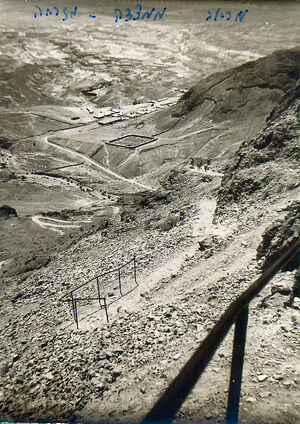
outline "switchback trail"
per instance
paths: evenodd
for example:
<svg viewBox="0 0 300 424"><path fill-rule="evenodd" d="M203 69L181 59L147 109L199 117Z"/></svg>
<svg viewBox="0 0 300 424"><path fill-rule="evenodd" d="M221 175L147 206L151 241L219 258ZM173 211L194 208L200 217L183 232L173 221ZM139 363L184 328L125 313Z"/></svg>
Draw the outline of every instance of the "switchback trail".
<svg viewBox="0 0 300 424"><path fill-rule="evenodd" d="M84 154L76 151L70 148L62 146L48 139L49 136L43 136L42 140L47 143L54 147L62 150L71 154L79 157L90 163L99 169L105 174L116 179L138 186L144 189L144 190L155 191L155 189L149 186L147 186L134 180L126 178L109 169L105 168L105 167L94 160L90 158Z"/></svg>

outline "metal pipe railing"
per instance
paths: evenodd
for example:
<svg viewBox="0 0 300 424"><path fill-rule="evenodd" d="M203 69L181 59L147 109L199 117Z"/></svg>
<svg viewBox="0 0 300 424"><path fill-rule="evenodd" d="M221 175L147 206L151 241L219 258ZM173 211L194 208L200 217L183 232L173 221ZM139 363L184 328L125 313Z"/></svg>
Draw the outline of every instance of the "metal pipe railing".
<svg viewBox="0 0 300 424"><path fill-rule="evenodd" d="M99 278L112 273L120 270L128 265L132 262L134 263L134 270L135 268L136 258L135 255L132 259L119 267L116 268L105 272L101 274L95 276L89 280L71 290L63 295L59 300L60 301L61 301L66 297L70 295L75 291L78 290L83 287L95 280L99 279Z"/></svg>
<svg viewBox="0 0 300 424"><path fill-rule="evenodd" d="M143 424L164 423L164 424L171 423L184 401L195 385L211 359L233 324L235 323L235 333L234 337L228 405L226 421L227 424L238 424L239 401L241 386L248 315L248 305L260 292L281 268L286 265L297 252L299 245L298 239L292 244L288 250L284 253L246 290L232 302L194 353L155 404L151 410L142 421Z"/></svg>
<svg viewBox="0 0 300 424"><path fill-rule="evenodd" d="M101 301L103 301L103 305L105 310L106 315L107 323L109 322L107 304L106 297L101 297L101 294L99 278L118 271L118 282L120 294L123 297L122 288L121 270L125 267L131 263L133 263L133 268L134 280L137 286L138 285L136 277L136 255L131 260L122 265L117 268L111 270L96 276L82 284L76 287L67 293L59 299L59 301L66 302L70 302L72 307L73 315L74 319L77 329L79 328L79 322L78 313L77 302L82 301L87 301L98 300L99 302L100 309L102 309ZM75 292L85 286L86 286L93 281L96 281L97 291L97 297L74 297Z"/></svg>

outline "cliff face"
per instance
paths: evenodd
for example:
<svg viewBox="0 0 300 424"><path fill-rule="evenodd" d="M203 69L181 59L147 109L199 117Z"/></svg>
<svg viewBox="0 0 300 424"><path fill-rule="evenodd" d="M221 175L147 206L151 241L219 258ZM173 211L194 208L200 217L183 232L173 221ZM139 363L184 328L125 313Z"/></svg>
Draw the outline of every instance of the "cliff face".
<svg viewBox="0 0 300 424"><path fill-rule="evenodd" d="M267 199L291 192L297 188L297 164L299 160L299 90L298 87L289 90L269 116L265 128L259 132L257 136L242 144L233 159L228 165L218 194L216 216L220 216L235 202L254 202Z"/></svg>
<svg viewBox="0 0 300 424"><path fill-rule="evenodd" d="M267 228L262 237L262 241L257 248L257 259L262 261L262 269L264 270L274 262L291 244L295 243L298 236L299 222L299 210L300 202L295 202L287 207L287 212L284 218L276 220L271 226ZM293 269L297 268L298 256L292 261L290 262L288 268Z"/></svg>
<svg viewBox="0 0 300 424"><path fill-rule="evenodd" d="M174 114L178 116L181 116L195 110L202 114L209 116L217 121L220 121L226 118L238 118L247 119L252 118L260 114L264 115L267 111L269 106L277 102L279 98L292 88L294 88L299 77L300 73L299 69L300 55L299 49L291 50L277 51L270 55L223 72L213 74L201 81L194 87L189 90L179 101Z"/></svg>
<svg viewBox="0 0 300 424"><path fill-rule="evenodd" d="M300 88L298 79L296 87L287 91L266 119L266 126L257 135L249 141L244 141L235 155L232 161L228 163L218 194L214 221L225 220L233 214L240 216L244 226L247 221L252 221L252 225L259 226L267 214L272 210L274 215L282 213L277 219L272 220L262 235L262 240L257 248L257 256L262 272L269 266L298 239L299 225L299 183L298 175L299 146ZM295 257L289 264L289 269L294 271L298 266L299 257ZM299 296L299 280L295 281L295 286L293 290L293 296Z"/></svg>

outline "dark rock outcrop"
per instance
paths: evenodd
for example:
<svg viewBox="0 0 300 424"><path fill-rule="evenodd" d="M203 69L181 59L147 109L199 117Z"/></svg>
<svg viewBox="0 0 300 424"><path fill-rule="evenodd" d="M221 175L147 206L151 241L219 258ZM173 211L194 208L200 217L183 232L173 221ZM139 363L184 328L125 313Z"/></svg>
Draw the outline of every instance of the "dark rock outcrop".
<svg viewBox="0 0 300 424"><path fill-rule="evenodd" d="M179 214L170 213L169 216L162 218L157 224L153 226L154 229L158 229L160 231L168 231L181 221L181 215Z"/></svg>
<svg viewBox="0 0 300 424"><path fill-rule="evenodd" d="M299 223L299 212L300 202L295 202L287 208L287 214L282 220L278 220L268 227L263 235L263 239L257 249L257 260L262 260L261 268L264 270L269 266L298 239ZM287 265L291 269L296 268L298 264L298 257L296 257Z"/></svg>
<svg viewBox="0 0 300 424"><path fill-rule="evenodd" d="M16 217L18 216L16 210L13 208L7 205L4 205L0 207L0 219L2 218L7 219L5 218L9 218L13 216Z"/></svg>
<svg viewBox="0 0 300 424"><path fill-rule="evenodd" d="M0 148L4 149L9 150L9 149L12 145L12 143L6 138L2 136L0 136Z"/></svg>

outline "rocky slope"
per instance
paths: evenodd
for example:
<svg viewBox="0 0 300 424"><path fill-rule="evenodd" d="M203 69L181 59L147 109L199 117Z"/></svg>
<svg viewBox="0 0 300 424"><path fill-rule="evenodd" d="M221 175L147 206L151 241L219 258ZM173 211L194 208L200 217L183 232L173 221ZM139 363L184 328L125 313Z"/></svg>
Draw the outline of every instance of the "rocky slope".
<svg viewBox="0 0 300 424"><path fill-rule="evenodd" d="M160 190L153 192L119 194L114 200L115 212L108 217L106 223L83 237L77 237L60 252L51 252L51 261L18 280L8 275L3 277L2 286L0 326L1 362L0 417L7 420L38 421L79 421L136 422L142 418L233 299L259 275L264 264L271 259L270 239L281 245L294 236L289 224L296 225L292 214L286 222L285 217L293 208L298 196L296 143L299 139L299 98L295 74L297 53L293 52L276 53L257 66L266 75L270 67L274 94L267 102L270 107L260 119L259 131L251 130L252 137L240 138L241 147L233 158L225 163L215 160L202 162L200 153L191 159L187 156L158 175ZM299 390L300 378L297 352L299 340L299 298L287 304L295 279L295 265L276 276L251 305L250 312L240 419L244 423L295 424L300 418ZM201 380L179 412L178 420L204 422L221 422L225 413L232 340L231 332L218 351ZM109 324L95 303L80 303L79 308L79 331L75 327L70 309L58 299L67 291L97 274L125 263L133 254L137 254L137 273L139 286L135 287L129 270L124 271L124 291L122 297L118 291L118 278L101 281L101 287L108 300ZM279 72L284 83L282 90L273 82L276 73L271 65L275 58L287 60L285 72ZM183 119L187 120L199 113L197 104ZM239 73L234 69L232 83L239 84ZM219 88L225 99L228 90Z"/></svg>
<svg viewBox="0 0 300 424"><path fill-rule="evenodd" d="M299 159L299 89L298 86L293 89L289 90L267 118L267 123L264 129L259 132L257 136L252 139L248 142L244 142L238 151L233 160L229 163L218 194L218 209L216 215L221 215L225 213L226 207L231 205L234 202L260 201L272 197L275 193L279 193L297 189L298 184L293 182Z"/></svg>
<svg viewBox="0 0 300 424"><path fill-rule="evenodd" d="M276 104L279 96L281 97L291 89L295 88L296 82L299 78L299 64L300 56L299 49L278 51L266 57L250 62L229 70L211 75L198 83L197 85L184 94L176 107L174 114L181 116L182 115L195 110L219 121L225 120L228 116L231 118L250 119L257 118L258 114L265 115L267 112L268 105Z"/></svg>

